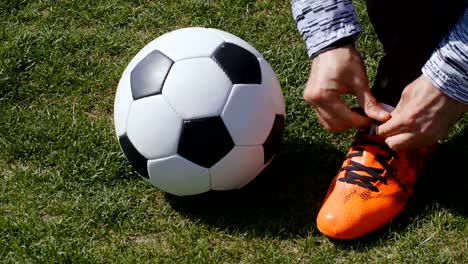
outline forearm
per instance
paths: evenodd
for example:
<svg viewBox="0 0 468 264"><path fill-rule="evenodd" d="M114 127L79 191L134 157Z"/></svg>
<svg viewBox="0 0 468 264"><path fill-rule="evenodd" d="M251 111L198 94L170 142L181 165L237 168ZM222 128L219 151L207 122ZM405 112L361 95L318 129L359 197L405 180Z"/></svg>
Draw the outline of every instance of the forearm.
<svg viewBox="0 0 468 264"><path fill-rule="evenodd" d="M433 84L449 97L465 104L468 104L468 8L465 8L464 14L457 23L452 30L443 40L440 44L437 50L435 50L431 57L422 69L424 75L431 80Z"/></svg>
<svg viewBox="0 0 468 264"><path fill-rule="evenodd" d="M297 24L298 29L302 36L306 44L307 51L309 56L313 57L319 52L340 40L349 37L355 38L362 31L357 21L356 14L351 0L291 0L292 13Z"/></svg>

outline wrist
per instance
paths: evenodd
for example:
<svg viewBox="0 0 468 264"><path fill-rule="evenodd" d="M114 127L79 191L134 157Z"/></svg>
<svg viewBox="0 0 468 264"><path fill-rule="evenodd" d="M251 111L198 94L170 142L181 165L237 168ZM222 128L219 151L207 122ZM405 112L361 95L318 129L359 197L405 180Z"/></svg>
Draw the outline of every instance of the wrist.
<svg viewBox="0 0 468 264"><path fill-rule="evenodd" d="M427 88L433 93L442 100L443 104L446 107L451 108L453 112L459 114L459 115L465 113L463 112L468 112L468 105L458 101L453 98L452 98L446 94L431 81L428 77L423 74L422 74L420 78L425 84L426 87L430 87L431 88Z"/></svg>
<svg viewBox="0 0 468 264"><path fill-rule="evenodd" d="M338 47L324 51L319 54L311 60L311 68L313 68L313 65L322 65L323 69L325 64L329 68L342 69L347 68L353 65L356 66L356 64L363 64L361 56L352 44L348 44L343 46Z"/></svg>
<svg viewBox="0 0 468 264"><path fill-rule="evenodd" d="M334 50L340 48L346 48L355 49L355 41L353 36L349 36L340 39L325 47L320 50L312 55L310 58L312 60L316 58L318 56L329 51Z"/></svg>

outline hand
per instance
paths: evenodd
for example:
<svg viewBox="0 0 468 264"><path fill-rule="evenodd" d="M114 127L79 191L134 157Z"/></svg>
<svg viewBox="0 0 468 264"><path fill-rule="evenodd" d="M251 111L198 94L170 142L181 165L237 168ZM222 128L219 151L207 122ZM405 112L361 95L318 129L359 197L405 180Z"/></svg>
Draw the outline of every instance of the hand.
<svg viewBox="0 0 468 264"><path fill-rule="evenodd" d="M372 95L369 88L364 64L359 54L351 44L343 47L327 51L318 55L312 62L309 80L304 91L304 98L308 103L314 107L319 121L325 128L331 131L342 131L354 127L361 127L369 125L372 119L382 122L386 121L390 118L390 114L380 107L377 101ZM352 94L356 96L360 105L364 110L368 117L364 116L352 111L340 97L345 94Z"/></svg>
<svg viewBox="0 0 468 264"><path fill-rule="evenodd" d="M394 111L391 114L391 119L377 128L376 133L385 138L385 142L395 151L405 150L428 146L436 143L438 139L446 137L451 126L454 125L464 112L468 111L468 105L460 103L446 96L435 87L429 79L422 75L406 87L403 92L400 100Z"/></svg>

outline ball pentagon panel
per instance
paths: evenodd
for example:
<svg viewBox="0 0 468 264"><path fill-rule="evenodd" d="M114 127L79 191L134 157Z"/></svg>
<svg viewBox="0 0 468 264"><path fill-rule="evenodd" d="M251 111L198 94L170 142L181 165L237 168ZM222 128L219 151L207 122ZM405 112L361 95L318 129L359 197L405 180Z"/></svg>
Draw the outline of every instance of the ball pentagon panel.
<svg viewBox="0 0 468 264"><path fill-rule="evenodd" d="M214 32L223 38L225 42L232 43L237 45L251 52L255 57L259 58L263 58L263 56L252 46L247 42L240 38L232 34L218 29L210 28L209 30Z"/></svg>
<svg viewBox="0 0 468 264"><path fill-rule="evenodd" d="M118 137L119 143L119 144L124 154L129 161L132 166L138 173L138 174L147 179L149 178L147 166L147 158L144 157L135 147L128 137L127 134L124 134Z"/></svg>
<svg viewBox="0 0 468 264"><path fill-rule="evenodd" d="M218 116L199 119L185 120L182 130L178 147L178 154L199 165L206 168L210 168L226 155L234 147L234 143L224 123L220 117Z"/></svg>
<svg viewBox="0 0 468 264"><path fill-rule="evenodd" d="M154 50L141 60L133 69L130 74L130 78L132 94L134 100L140 99L148 96L160 94L167 76L173 64L173 61L163 54L157 50Z"/></svg>
<svg viewBox="0 0 468 264"><path fill-rule="evenodd" d="M260 66L257 57L247 50L235 44L229 43L223 43L215 52L212 57L216 62L223 70L233 84L261 84L262 78Z"/></svg>
<svg viewBox="0 0 468 264"><path fill-rule="evenodd" d="M264 152L264 163L266 164L272 160L274 156L278 153L282 139L285 123L285 119L283 115L280 115L276 114L275 117L273 126L265 142L262 144Z"/></svg>

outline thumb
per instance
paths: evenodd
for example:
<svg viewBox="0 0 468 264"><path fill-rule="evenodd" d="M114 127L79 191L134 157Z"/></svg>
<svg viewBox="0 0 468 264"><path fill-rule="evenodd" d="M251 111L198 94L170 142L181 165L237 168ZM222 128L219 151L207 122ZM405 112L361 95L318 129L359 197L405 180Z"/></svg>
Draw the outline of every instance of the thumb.
<svg viewBox="0 0 468 264"><path fill-rule="evenodd" d="M383 108L377 101L373 95L371 93L369 88L363 90L362 92L356 94L356 96L360 105L364 110L364 111L368 117L372 119L382 123L388 121L391 117L390 113Z"/></svg>

